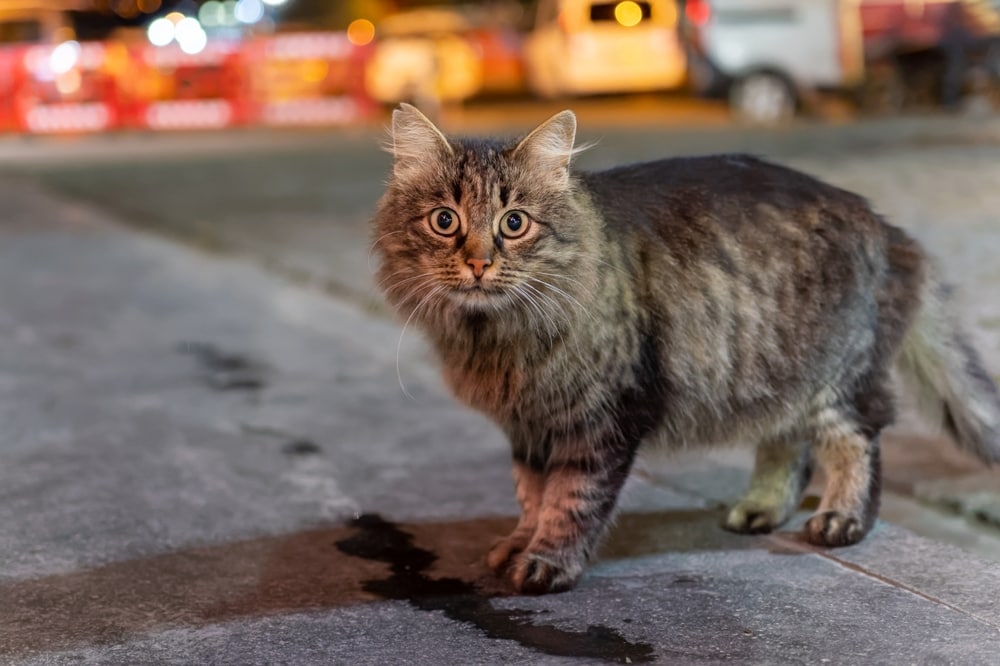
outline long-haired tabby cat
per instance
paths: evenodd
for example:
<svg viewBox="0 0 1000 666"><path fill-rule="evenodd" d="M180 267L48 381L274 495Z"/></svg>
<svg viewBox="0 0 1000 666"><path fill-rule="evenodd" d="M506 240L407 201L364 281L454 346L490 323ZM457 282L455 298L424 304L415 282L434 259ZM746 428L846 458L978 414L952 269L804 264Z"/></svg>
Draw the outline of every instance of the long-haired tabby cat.
<svg viewBox="0 0 1000 666"><path fill-rule="evenodd" d="M948 295L916 242L873 212L862 198L794 171L742 155L670 159L591 173L571 171L576 125L572 112L560 112L519 141L449 139L415 108L405 104L392 115L394 167L374 220L381 288L400 316L424 330L440 357L447 382L461 400L491 417L510 437L516 493L523 512L514 532L493 547L486 560L524 593L562 590L576 583L603 533L639 446L690 447L738 441L756 444L756 462L747 493L727 514L725 528L751 534L773 530L792 514L816 464L823 468L827 479L820 506L803 528L809 543L838 547L861 541L877 517L880 486L879 433L894 417L889 371L894 365L922 399L920 404L960 445L986 462L1000 461L1000 395L948 306Z"/></svg>

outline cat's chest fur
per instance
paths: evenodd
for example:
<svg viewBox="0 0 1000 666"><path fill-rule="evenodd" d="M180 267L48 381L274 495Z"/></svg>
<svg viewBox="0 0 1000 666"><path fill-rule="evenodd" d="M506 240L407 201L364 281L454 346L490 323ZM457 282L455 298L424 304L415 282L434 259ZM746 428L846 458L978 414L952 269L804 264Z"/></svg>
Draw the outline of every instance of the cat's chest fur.
<svg viewBox="0 0 1000 666"><path fill-rule="evenodd" d="M636 366L642 341L637 332L642 312L618 310L611 299L596 299L573 320L556 330L518 325L516 321L497 313L461 320L448 335L433 338L441 359L446 382L458 398L470 406L485 413L508 431L546 432L578 438L587 432L592 421L614 416L623 394L637 387Z"/></svg>

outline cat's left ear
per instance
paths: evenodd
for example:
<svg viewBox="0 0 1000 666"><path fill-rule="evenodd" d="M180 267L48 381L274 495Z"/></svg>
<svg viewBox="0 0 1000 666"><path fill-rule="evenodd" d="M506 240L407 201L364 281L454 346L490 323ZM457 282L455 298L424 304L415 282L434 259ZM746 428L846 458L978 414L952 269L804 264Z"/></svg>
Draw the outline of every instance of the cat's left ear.
<svg viewBox="0 0 1000 666"><path fill-rule="evenodd" d="M409 104L403 103L392 113L392 143L390 149L395 158L394 171L395 176L405 176L409 173L422 168L431 160L451 155L453 151L446 137L428 118L415 107Z"/></svg>
<svg viewBox="0 0 1000 666"><path fill-rule="evenodd" d="M518 144L513 153L513 157L527 159L540 168L557 170L568 182L570 160L576 151L574 146L577 123L574 113L569 110L564 110L553 116L530 133Z"/></svg>

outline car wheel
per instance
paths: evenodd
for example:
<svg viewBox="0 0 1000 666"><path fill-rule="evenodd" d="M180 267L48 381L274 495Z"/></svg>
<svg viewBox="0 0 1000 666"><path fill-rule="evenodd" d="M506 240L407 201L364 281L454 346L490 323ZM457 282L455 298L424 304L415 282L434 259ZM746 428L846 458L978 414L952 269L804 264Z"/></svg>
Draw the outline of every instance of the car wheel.
<svg viewBox="0 0 1000 666"><path fill-rule="evenodd" d="M745 76L734 83L729 96L730 107L739 119L755 124L771 125L783 122L794 116L796 108L796 93L786 79L776 74L768 72L757 72Z"/></svg>

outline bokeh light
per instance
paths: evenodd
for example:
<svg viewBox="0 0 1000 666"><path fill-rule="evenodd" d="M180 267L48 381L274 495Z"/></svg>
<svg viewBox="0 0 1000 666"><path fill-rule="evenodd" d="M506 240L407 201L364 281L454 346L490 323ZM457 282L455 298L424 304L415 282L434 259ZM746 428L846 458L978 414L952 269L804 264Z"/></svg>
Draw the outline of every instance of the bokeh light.
<svg viewBox="0 0 1000 666"><path fill-rule="evenodd" d="M615 7L614 14L618 23L626 27L633 27L637 25L642 21L643 11L641 7L635 2L631 0L626 0L621 2Z"/></svg>
<svg viewBox="0 0 1000 666"><path fill-rule="evenodd" d="M238 22L236 15L237 0L226 0L223 3L223 8L224 12L223 17L223 26L235 26Z"/></svg>
<svg viewBox="0 0 1000 666"><path fill-rule="evenodd" d="M375 33L375 27L373 23L366 19L356 19L350 23L347 29L347 36L349 41L356 46L362 46L368 44L374 39Z"/></svg>
<svg viewBox="0 0 1000 666"><path fill-rule="evenodd" d="M82 74L78 69L74 69L58 76L55 81L55 85L60 94L67 95L73 94L80 90L82 82Z"/></svg>
<svg viewBox="0 0 1000 666"><path fill-rule="evenodd" d="M200 7L198 15L199 20L204 28L213 28L225 25L226 21L226 8L222 3L215 0L209 0Z"/></svg>
<svg viewBox="0 0 1000 666"><path fill-rule="evenodd" d="M49 60L49 66L52 72L58 75L63 74L69 71L76 65L79 60L81 52L81 45L76 41L66 41L55 47L51 53Z"/></svg>
<svg viewBox="0 0 1000 666"><path fill-rule="evenodd" d="M112 9L117 15L125 19L134 19L140 12L140 8L136 0L115 0L112 4Z"/></svg>
<svg viewBox="0 0 1000 666"><path fill-rule="evenodd" d="M253 24L258 22L263 18L265 10L261 0L240 0L236 3L235 10L235 15L237 20L245 24Z"/></svg>
<svg viewBox="0 0 1000 666"><path fill-rule="evenodd" d="M150 43L156 46L165 46L174 40L175 30L174 22L168 18L163 17L154 20L150 23L147 29L147 37Z"/></svg>
<svg viewBox="0 0 1000 666"><path fill-rule="evenodd" d="M182 51L188 54L196 54L204 50L207 44L207 36L198 20L192 17L187 17L178 22L175 28L175 37Z"/></svg>

